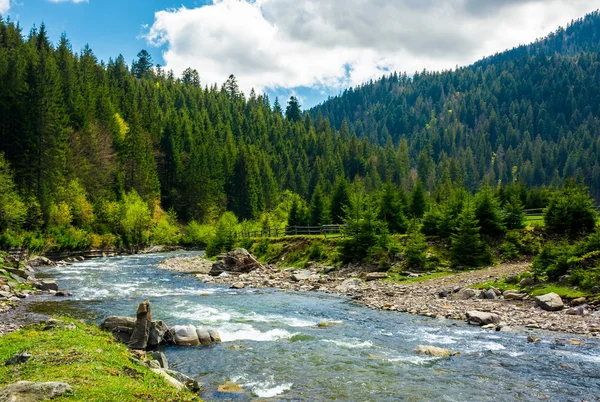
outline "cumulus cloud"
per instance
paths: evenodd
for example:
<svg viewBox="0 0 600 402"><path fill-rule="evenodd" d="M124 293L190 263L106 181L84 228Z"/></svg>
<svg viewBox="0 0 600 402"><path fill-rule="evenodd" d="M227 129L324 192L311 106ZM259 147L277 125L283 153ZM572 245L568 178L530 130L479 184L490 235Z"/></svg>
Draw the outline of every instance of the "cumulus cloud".
<svg viewBox="0 0 600 402"><path fill-rule="evenodd" d="M0 0L0 14L3 14L7 12L10 8L10 0Z"/></svg>
<svg viewBox="0 0 600 402"><path fill-rule="evenodd" d="M442 2L435 0L213 0L213 4L191 9L183 8L158 11L145 37L153 45L166 47L163 56L167 67L180 74L187 66L197 69L205 83L223 82L230 74L235 74L246 93L253 87L260 91L266 88L320 87L339 88L358 84L393 70L411 73L425 69L440 70L471 63L484 56L534 40L596 8L595 0L451 0Z"/></svg>

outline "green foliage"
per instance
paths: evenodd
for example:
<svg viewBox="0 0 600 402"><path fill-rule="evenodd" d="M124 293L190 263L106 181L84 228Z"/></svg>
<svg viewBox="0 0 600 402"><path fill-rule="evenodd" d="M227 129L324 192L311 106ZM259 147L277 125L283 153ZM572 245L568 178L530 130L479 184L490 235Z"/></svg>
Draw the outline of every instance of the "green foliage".
<svg viewBox="0 0 600 402"><path fill-rule="evenodd" d="M525 226L525 215L524 208L517 194L512 194L509 198L504 204L504 212L505 214L504 221L508 230L523 229Z"/></svg>
<svg viewBox="0 0 600 402"><path fill-rule="evenodd" d="M314 226L318 226L322 225L326 223L326 209L323 194L321 189L318 185L313 194L309 209L309 213L310 219L309 223Z"/></svg>
<svg viewBox="0 0 600 402"><path fill-rule="evenodd" d="M156 221L153 229L152 230L152 240L155 244L166 245L175 245L179 243L181 239L181 233L177 223L177 218L174 211L170 211L167 213L162 212Z"/></svg>
<svg viewBox="0 0 600 402"><path fill-rule="evenodd" d="M422 183L419 179L413 189L411 197L411 201L410 210L413 218L422 218L424 214L427 209L427 203L425 191Z"/></svg>
<svg viewBox="0 0 600 402"><path fill-rule="evenodd" d="M27 208L17 193L9 167L8 163L5 159L3 154L0 151L0 232L1 232L7 229L19 229L24 222L27 212Z"/></svg>
<svg viewBox="0 0 600 402"><path fill-rule="evenodd" d="M426 253L428 246L424 236L421 231L421 226L417 221L413 220L408 231L408 238L406 244L405 252L407 265L410 267L421 268L425 268L427 260Z"/></svg>
<svg viewBox="0 0 600 402"><path fill-rule="evenodd" d="M544 210L544 220L546 228L549 232L566 235L573 236L590 233L594 228L596 224L597 215L594 206L594 202L587 191L583 187L567 182L561 191L554 194L550 200L549 204Z"/></svg>
<svg viewBox="0 0 600 402"><path fill-rule="evenodd" d="M458 227L456 233L451 236L451 257L453 265L458 266L462 266L477 267L490 264L492 261L492 256L487 246L483 243L479 232L480 228L475 214L475 210L471 205L467 204L459 216L458 221Z"/></svg>
<svg viewBox="0 0 600 402"><path fill-rule="evenodd" d="M506 230L503 213L499 201L489 186L485 186L475 195L475 216L478 221L481 228L480 233L486 235L496 237L502 235Z"/></svg>
<svg viewBox="0 0 600 402"><path fill-rule="evenodd" d="M402 203L397 191L391 183L386 183L379 195L378 204L378 213L377 218L387 224L388 230L392 233L405 233L408 225L403 209Z"/></svg>
<svg viewBox="0 0 600 402"><path fill-rule="evenodd" d="M342 224L346 217L345 211L348 207L350 203L350 197L349 193L348 184L345 178L338 178L333 191L330 204L330 210L331 220L333 224Z"/></svg>
<svg viewBox="0 0 600 402"><path fill-rule="evenodd" d="M217 255L220 253L230 251L235 246L235 234L238 224L238 218L231 212L225 212L219 219L216 226L215 235L209 241L206 248L206 253L209 257Z"/></svg>
<svg viewBox="0 0 600 402"><path fill-rule="evenodd" d="M139 196L134 189L130 193L124 194L121 209L120 227L125 239L126 243L135 250L137 250L149 241L150 234L149 232L152 227L152 217L147 203Z"/></svg>
<svg viewBox="0 0 600 402"><path fill-rule="evenodd" d="M183 239L183 243L190 245L198 245L200 244L207 245L211 238L215 236L215 226L208 224L203 225L192 219L185 227Z"/></svg>

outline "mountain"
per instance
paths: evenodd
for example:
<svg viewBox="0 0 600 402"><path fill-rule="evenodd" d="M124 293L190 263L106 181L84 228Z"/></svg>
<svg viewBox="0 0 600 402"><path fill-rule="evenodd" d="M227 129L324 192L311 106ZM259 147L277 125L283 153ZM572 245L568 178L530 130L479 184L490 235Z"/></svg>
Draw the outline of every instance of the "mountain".
<svg viewBox="0 0 600 402"><path fill-rule="evenodd" d="M420 72L413 75L394 73L345 92L308 111L313 116L322 116L330 121L335 128L346 130L381 146L397 146L405 140L410 152L411 167L420 168L419 175L431 187L445 175L449 175L453 181L460 180L472 190L482 181L506 184L518 180L530 187L549 184L559 184L564 178L575 177L589 185L595 197L600 197L600 13L596 11L527 46L522 46L486 58L470 66L442 72Z"/></svg>

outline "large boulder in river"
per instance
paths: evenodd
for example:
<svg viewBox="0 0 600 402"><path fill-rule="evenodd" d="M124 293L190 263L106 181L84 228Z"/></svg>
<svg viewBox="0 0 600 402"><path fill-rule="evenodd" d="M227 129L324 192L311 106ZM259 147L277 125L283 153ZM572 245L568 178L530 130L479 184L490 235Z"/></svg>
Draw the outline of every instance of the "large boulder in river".
<svg viewBox="0 0 600 402"><path fill-rule="evenodd" d="M171 330L173 334L173 340L176 345L183 346L196 346L200 345L200 341L197 334L196 329L193 325L177 325L173 326Z"/></svg>
<svg viewBox="0 0 600 402"><path fill-rule="evenodd" d="M212 344L212 340L210 334L206 328L196 328L196 333L199 340L200 344L204 346L208 346Z"/></svg>
<svg viewBox="0 0 600 402"><path fill-rule="evenodd" d="M262 264L251 254L245 249L241 248L237 248L222 256L222 260L214 263L210 273L213 276L217 276L224 272L247 273L262 267Z"/></svg>
<svg viewBox="0 0 600 402"><path fill-rule="evenodd" d="M558 294L552 292L547 294L535 297L536 304L541 308L548 311L556 311L564 309L564 304L561 298Z"/></svg>
<svg viewBox="0 0 600 402"><path fill-rule="evenodd" d="M167 336L169 330L168 326L161 320L156 321L152 321L150 328L149 336L148 341L148 346L151 347L157 346L163 342Z"/></svg>
<svg viewBox="0 0 600 402"><path fill-rule="evenodd" d="M423 345L419 345L414 349L414 353L428 355L438 357L448 357L452 356L452 352L448 349L433 346Z"/></svg>
<svg viewBox="0 0 600 402"><path fill-rule="evenodd" d="M44 382L46 383L23 381L19 381L0 389L0 401L19 402L25 402L42 401L56 398L73 391L72 387L69 384L60 382Z"/></svg>
<svg viewBox="0 0 600 402"><path fill-rule="evenodd" d="M483 325L495 324L500 322L500 318L497 314L485 312L474 310L468 311L466 313L467 322L472 325L485 326Z"/></svg>
<svg viewBox="0 0 600 402"><path fill-rule="evenodd" d="M136 320L128 346L132 349L146 349L148 345L148 341L150 334L150 330L152 322L152 314L149 301L144 301L139 304L136 316Z"/></svg>

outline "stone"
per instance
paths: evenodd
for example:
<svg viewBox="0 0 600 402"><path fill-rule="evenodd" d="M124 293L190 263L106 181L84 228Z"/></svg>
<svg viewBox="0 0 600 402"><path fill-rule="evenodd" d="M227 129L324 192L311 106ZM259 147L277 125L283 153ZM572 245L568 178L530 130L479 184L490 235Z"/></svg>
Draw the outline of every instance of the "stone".
<svg viewBox="0 0 600 402"><path fill-rule="evenodd" d="M473 325L484 326L490 324L495 324L500 322L500 318L497 314L485 312L474 310L470 311L467 311L466 314L468 324Z"/></svg>
<svg viewBox="0 0 600 402"><path fill-rule="evenodd" d="M128 344L130 342L133 331L133 327L117 327L112 329L112 333L115 338L121 342L124 343Z"/></svg>
<svg viewBox="0 0 600 402"><path fill-rule="evenodd" d="M571 308L570 308L565 311L565 314L569 315L573 315L582 316L587 315L588 312L584 306L579 306Z"/></svg>
<svg viewBox="0 0 600 402"><path fill-rule="evenodd" d="M126 327L132 329L134 327L136 320L130 317L115 316L111 316L106 318L102 324L100 324L100 328L105 331L112 332L115 328L122 327Z"/></svg>
<svg viewBox="0 0 600 402"><path fill-rule="evenodd" d="M537 343L541 342L541 339L530 335L530 336L527 337L527 342L530 343Z"/></svg>
<svg viewBox="0 0 600 402"><path fill-rule="evenodd" d="M169 329L167 325L161 320L156 321L152 321L150 328L148 342L148 347L154 347L160 345L165 339L165 334L167 334Z"/></svg>
<svg viewBox="0 0 600 402"><path fill-rule="evenodd" d="M165 372L183 384L189 390L195 393L201 392L202 388L198 381L182 373L172 370L168 370Z"/></svg>
<svg viewBox="0 0 600 402"><path fill-rule="evenodd" d="M482 291L478 289L464 288L460 290L455 294L455 298L459 299L460 300L467 300L471 299L480 298L482 294Z"/></svg>
<svg viewBox="0 0 600 402"><path fill-rule="evenodd" d="M531 286L535 284L534 280L531 278L524 278L519 282L519 286L522 287L526 287Z"/></svg>
<svg viewBox="0 0 600 402"><path fill-rule="evenodd" d="M51 290L58 291L59 289L57 284L56 281L52 280L41 280L41 290L43 291L47 291Z"/></svg>
<svg viewBox="0 0 600 402"><path fill-rule="evenodd" d="M19 353L7 360L5 364L6 366L11 365L15 365L22 364L28 361L32 356L31 354L24 352L20 353Z"/></svg>
<svg viewBox="0 0 600 402"><path fill-rule="evenodd" d="M563 309L564 307L563 301L559 295L553 292L547 294L535 297L536 304L541 308L547 311L558 311Z"/></svg>
<svg viewBox="0 0 600 402"><path fill-rule="evenodd" d="M528 294L518 292L517 290L506 290L503 294L504 299L507 300L522 300L526 298Z"/></svg>
<svg viewBox="0 0 600 402"><path fill-rule="evenodd" d="M570 301L570 305L573 306L578 306L586 303L587 301L588 300L584 297L578 297L580 298L576 298Z"/></svg>
<svg viewBox="0 0 600 402"><path fill-rule="evenodd" d="M169 376L168 372L163 369L159 368L150 368L150 370L164 378L169 384L175 388L180 391L183 391L185 388L184 384L179 381L170 375Z"/></svg>
<svg viewBox="0 0 600 402"><path fill-rule="evenodd" d="M206 328L211 338L212 342L219 343L221 343L221 339L220 335L217 330L214 329L209 327L210 328Z"/></svg>
<svg viewBox="0 0 600 402"><path fill-rule="evenodd" d="M136 320L128 346L133 349L147 349L152 319L152 315L150 302L146 300L139 304L136 314Z"/></svg>
<svg viewBox="0 0 600 402"><path fill-rule="evenodd" d="M495 292L491 289L484 291L482 293L483 298L489 300L496 300L497 298L497 296Z"/></svg>
<svg viewBox="0 0 600 402"><path fill-rule="evenodd" d="M564 285L562 286L569 285L571 282L571 275L563 275L559 277L558 282L559 285Z"/></svg>
<svg viewBox="0 0 600 402"><path fill-rule="evenodd" d="M245 284L242 282L235 282L229 287L232 289L241 289L245 288Z"/></svg>
<svg viewBox="0 0 600 402"><path fill-rule="evenodd" d="M149 351L151 352L147 352L147 356L149 356L153 359L158 362L159 366L164 369L167 370L169 369L168 362L166 356L163 352L157 351Z"/></svg>
<svg viewBox="0 0 600 402"><path fill-rule="evenodd" d="M171 331L173 331L173 339L175 344L181 346L198 346L200 343L196 332L196 328L192 325L177 325L172 327Z"/></svg>
<svg viewBox="0 0 600 402"><path fill-rule="evenodd" d="M29 275L26 271L21 269L11 268L5 267L4 269L8 272L19 277L23 279L28 279Z"/></svg>
<svg viewBox="0 0 600 402"><path fill-rule="evenodd" d="M309 279L311 275L311 271L307 270L301 270L291 275L290 278L292 281L297 282L303 281Z"/></svg>
<svg viewBox="0 0 600 402"><path fill-rule="evenodd" d="M200 344L204 346L208 346L212 344L212 340L210 334L206 328L196 328L196 333L200 342Z"/></svg>
<svg viewBox="0 0 600 402"><path fill-rule="evenodd" d="M357 278L351 278L345 280L338 286L336 288L337 291L343 293L347 293L352 291L353 290L362 289L365 285L365 283L361 280Z"/></svg>
<svg viewBox="0 0 600 402"><path fill-rule="evenodd" d="M447 298L450 294L450 292L446 291L441 291L440 293L439 291L438 297L443 298Z"/></svg>
<svg viewBox="0 0 600 402"><path fill-rule="evenodd" d="M215 262L210 270L209 274L213 276L217 276L224 272L247 273L264 266L251 254L246 249L240 248L236 248L231 251L221 256L222 261Z"/></svg>
<svg viewBox="0 0 600 402"><path fill-rule="evenodd" d="M366 281L380 280L388 278L388 274L385 272L371 272L366 275Z"/></svg>
<svg viewBox="0 0 600 402"><path fill-rule="evenodd" d="M238 384L230 381L226 381L225 383L218 386L218 390L219 392L230 393L243 393L244 391L242 387Z"/></svg>
<svg viewBox="0 0 600 402"><path fill-rule="evenodd" d="M6 291L0 291L0 300L7 300L14 296L13 295L11 292Z"/></svg>
<svg viewBox="0 0 600 402"><path fill-rule="evenodd" d="M69 384L61 382L44 382L46 383L23 381L19 381L0 389L0 401L15 402L28 402L41 401L56 398L73 391L72 387Z"/></svg>
<svg viewBox="0 0 600 402"><path fill-rule="evenodd" d="M517 274L511 274L507 276L506 277L504 281L509 284L515 284L519 282Z"/></svg>
<svg viewBox="0 0 600 402"><path fill-rule="evenodd" d="M57 297L68 297L72 295L68 292L63 290L64 291L58 290L54 295Z"/></svg>
<svg viewBox="0 0 600 402"><path fill-rule="evenodd" d="M452 356L452 352L448 349L433 346L423 345L419 345L414 349L413 353L427 355L438 357L448 357Z"/></svg>
<svg viewBox="0 0 600 402"><path fill-rule="evenodd" d="M600 294L600 286L593 286L590 290L591 293L594 294Z"/></svg>

